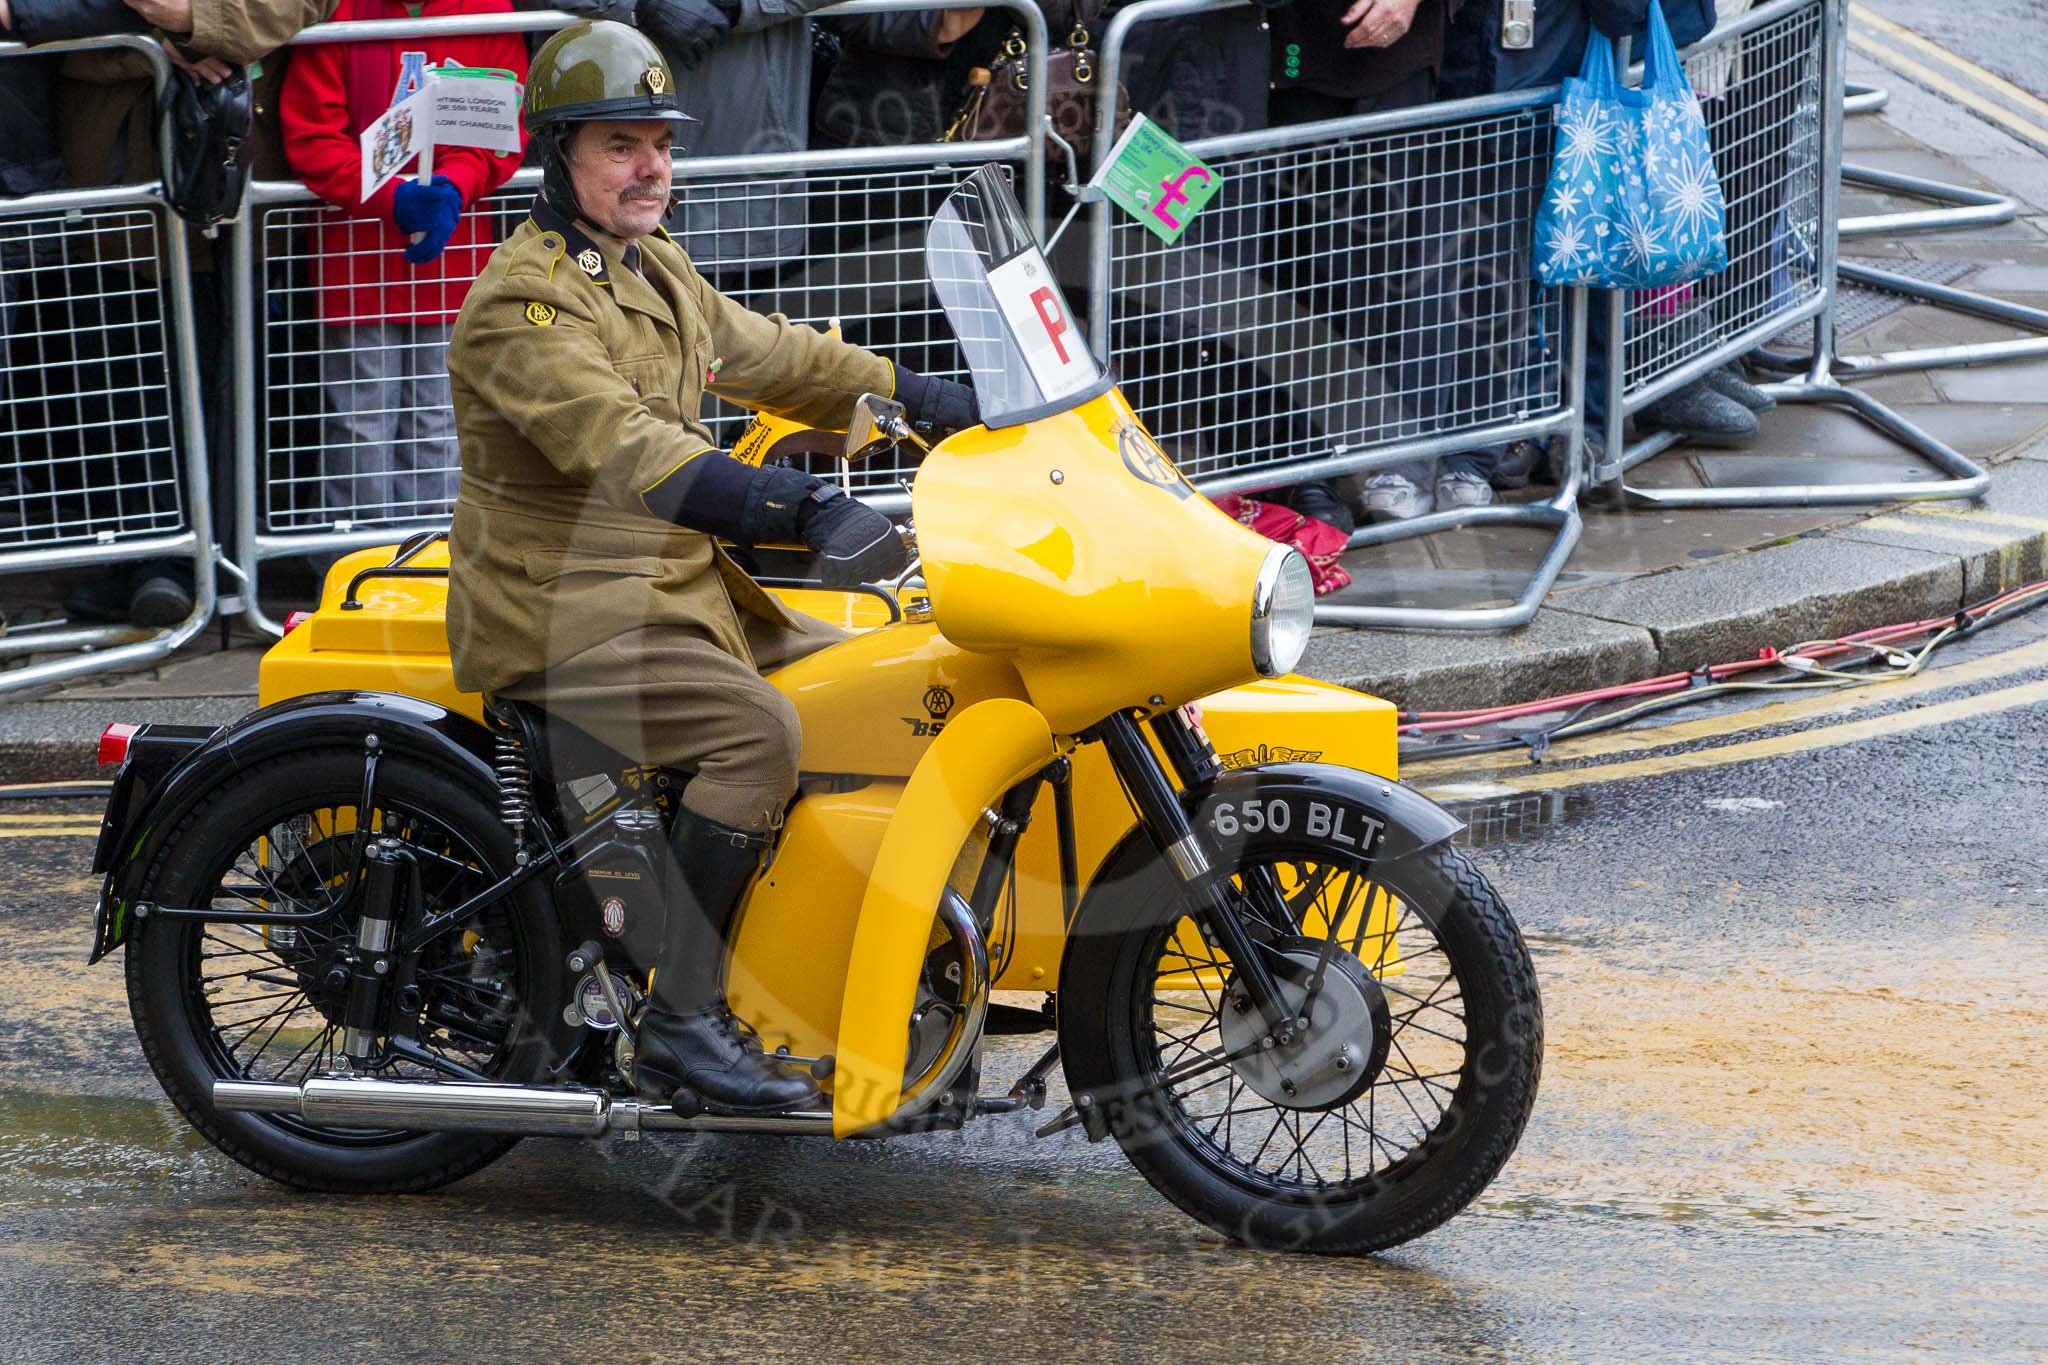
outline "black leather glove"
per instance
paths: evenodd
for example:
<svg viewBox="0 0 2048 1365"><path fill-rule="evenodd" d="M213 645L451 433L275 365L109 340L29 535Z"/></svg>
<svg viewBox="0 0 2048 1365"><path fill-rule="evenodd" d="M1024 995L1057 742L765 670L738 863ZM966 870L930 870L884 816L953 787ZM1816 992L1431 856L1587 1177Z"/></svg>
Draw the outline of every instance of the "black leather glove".
<svg viewBox="0 0 2048 1365"><path fill-rule="evenodd" d="M912 424L928 427L943 435L979 425L981 421L976 395L970 387L944 378L927 376L896 364L895 369L895 397L905 405L907 418Z"/></svg>
<svg viewBox="0 0 2048 1365"><path fill-rule="evenodd" d="M897 577L908 565L908 554L893 522L885 515L844 494L840 489L821 483L803 502L797 514L798 529L805 543L816 553L820 578L827 587L844 589Z"/></svg>
<svg viewBox="0 0 2048 1365"><path fill-rule="evenodd" d="M635 9L637 26L652 37L675 64L686 70L697 68L712 49L731 33L738 11L737 4L728 0L638 0Z"/></svg>

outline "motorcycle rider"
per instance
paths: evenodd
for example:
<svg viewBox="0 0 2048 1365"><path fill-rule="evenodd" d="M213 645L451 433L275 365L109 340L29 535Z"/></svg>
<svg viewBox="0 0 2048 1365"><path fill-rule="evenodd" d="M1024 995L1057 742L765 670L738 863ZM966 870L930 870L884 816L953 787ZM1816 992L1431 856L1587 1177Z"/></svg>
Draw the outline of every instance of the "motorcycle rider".
<svg viewBox="0 0 2048 1365"><path fill-rule="evenodd" d="M796 785L800 732L794 707L757 672L844 638L834 626L788 611L743 572L717 544L808 544L833 587L886 578L905 568L905 549L890 520L820 479L787 467L750 467L714 447L698 411L705 392L819 427L841 430L862 392L895 395L913 420L948 430L979 421L971 389L914 372L779 316L752 313L714 291L659 225L671 202L673 138L685 123L669 68L651 40L623 23L583 21L557 32L533 58L523 112L545 175L529 217L496 250L463 304L448 353L462 474L450 539L449 640L459 687L537 705L640 763L690 771L670 840L678 863L666 937L636 1038L635 1087L664 1101L685 1087L717 1112L767 1114L816 1103L816 1084L769 1059L727 1012L720 970L736 907L767 853Z"/></svg>

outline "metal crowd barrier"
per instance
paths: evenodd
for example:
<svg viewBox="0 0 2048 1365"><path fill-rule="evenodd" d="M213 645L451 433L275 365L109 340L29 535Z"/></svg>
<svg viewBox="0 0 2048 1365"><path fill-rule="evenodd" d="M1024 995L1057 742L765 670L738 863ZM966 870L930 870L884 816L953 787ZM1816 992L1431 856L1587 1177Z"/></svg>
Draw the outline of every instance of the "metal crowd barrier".
<svg viewBox="0 0 2048 1365"><path fill-rule="evenodd" d="M297 555L333 555L448 520L458 469L444 355L453 316L393 250L381 248L353 264L371 285L351 302L323 301L315 275L319 230L365 220L323 203L296 182L262 182L252 187L252 210L235 225L236 307L234 326L240 508L235 555L248 580L241 608L253 626L274 635L283 629L263 612L256 593L264 560ZM675 182L683 204L679 239L707 280L744 305L822 326L837 321L847 339L873 346L919 371L965 378L964 363L924 280L925 223L960 179L990 161L1014 165L1032 221L1044 223L1043 139L1020 137L1002 141L831 150L749 157L689 157L677 163ZM293 44L460 33L552 30L574 18L554 11L527 14L325 24L303 31ZM541 177L527 167L477 209L489 224L482 243L466 250L480 271L491 247L522 222ZM907 462L867 461L850 475L852 489L885 511L907 511ZM1042 13L1028 0L997 0L1016 13L1031 53L1026 79L1033 104L1042 115L1045 35ZM949 0L854 0L814 12L817 17L945 8ZM715 438L729 446L745 423L745 413L714 400L706 409ZM368 294L388 295L397 307L380 307Z"/></svg>
<svg viewBox="0 0 2048 1365"><path fill-rule="evenodd" d="M2019 202L2014 196L1875 168L1844 164L1839 175L1842 183L1930 201L1945 206L1843 217L1838 224L1837 240L1934 232L1969 226L1994 225L2013 220L2020 212Z"/></svg>
<svg viewBox="0 0 2048 1365"><path fill-rule="evenodd" d="M1607 300L1608 355L1603 449L1592 478L1633 500L1661 507L1804 506L1976 496L1988 486L1989 475L1962 455L1866 395L1847 389L1836 379L1835 308L1838 291L1838 240L1845 13L1841 0L1776 0L1720 28L1686 53L1689 71L1701 62L1736 62L1722 99L1703 101L1728 210L1729 266L1722 273L1677 290L1613 292ZM1841 406L1934 464L1946 477L1938 481L1654 489L1626 483L1625 473L1682 439L1665 431L1628 445L1623 438L1624 419L1809 318L1813 320L1815 343L1804 377L1768 386L1780 402Z"/></svg>
<svg viewBox="0 0 2048 1365"><path fill-rule="evenodd" d="M1125 394L1196 486L1211 494L1377 470L1522 439L1580 447L1583 295L1564 300L1538 289L1532 278L1533 214L1550 166L1555 88L1204 139L1189 148L1223 175L1226 191L1169 247L1103 201L1093 204L1090 296L1091 334L1099 354L1114 360ZM1546 502L1457 509L1357 531L1352 546L1384 543L1460 526L1532 526L1553 532L1549 547L1525 588L1510 606L1458 609L1326 605L1317 610L1323 623L1494 630L1530 620L1579 539L1579 460L1570 454L1560 490ZM1142 0L1114 16L1103 39L1098 126L1108 127L1130 33L1141 24L1243 7L1244 0ZM1096 168L1106 160L1110 139L1096 139Z"/></svg>
<svg viewBox="0 0 2048 1365"><path fill-rule="evenodd" d="M191 561L195 604L186 620L166 629L52 623L9 626L0 637L0 660L60 655L0 672L0 693L11 693L94 672L160 660L192 637L214 613L213 537L206 432L195 380L198 371L186 227L149 184L0 198L0 467L12 484L0 492L0 576L167 558ZM157 92L174 74L161 48L147 37L119 35L38 45L33 54L116 49L139 52L148 60ZM25 47L0 42L0 70Z"/></svg>
<svg viewBox="0 0 2048 1365"><path fill-rule="evenodd" d="M1862 83L1845 81L1842 107L1844 115L1853 117L1880 111L1889 103L1889 92L1885 88Z"/></svg>
<svg viewBox="0 0 2048 1365"><path fill-rule="evenodd" d="M1730 269L1689 287L1601 298L1608 334L1602 457L1587 461L1588 297L1538 289L1531 276L1533 210L1550 168L1553 90L1542 90L1208 139L1191 144L1231 185L1172 249L1072 184L1090 214L1084 262L1093 339L1156 434L1201 488L1213 493L1355 474L1524 439L1562 446L1563 486L1542 503L1461 509L1358 532L1355 546L1467 525L1531 525L1552 533L1541 563L1512 605L1466 610L1331 606L1321 621L1484 630L1528 622L1576 545L1583 482L1661 506L1790 505L1972 495L1987 483L1975 464L1838 381L1898 369L2038 353L2048 337L1866 358L1840 358L1833 333L1838 277L1908 292L2048 334L2048 313L1838 263L1845 22L1841 0L1776 0L1723 26L1692 51L1729 204ZM0 692L169 653L212 616L215 562L245 585L221 606L276 634L256 602L260 565L277 556L334 554L447 518L456 468L445 376L446 303L425 295L390 249L368 262L391 302L331 307L315 279L315 229L351 220L294 182L256 184L247 210L224 231L238 508L232 563L214 549L185 227L146 186L0 200L0 337L11 350L0 451L29 481L0 498L0 574L175 555L193 562L199 597L191 619L168 631L29 629L0 639L0 657L73 648L100 651L0 674ZM684 245L714 284L749 306L826 324L929 373L961 374L961 358L923 279L923 225L959 178L990 161L1016 166L1033 222L1045 225L1044 21L1033 0L999 0L1027 31L1032 133L1005 141L683 160ZM1771 386L1784 401L1843 405L1941 467L1943 483L1673 490L1629 486L1626 472L1674 442L1663 435L1625 446L1626 417L1807 320L1816 336L1799 378ZM573 16L540 12L316 26L294 43L553 29ZM1105 122L1136 25L1241 7L1246 0L1143 0L1120 11L1103 34L1098 82ZM538 172L522 171L485 205L476 259L523 218ZM852 475L854 490L895 512L907 466L868 464ZM849 0L819 16L944 8L954 0ZM172 74L156 45L132 36L40 48L126 47L145 52L160 84ZM744 414L712 405L719 439L734 437ZM375 352L389 367L366 383L354 368ZM335 398L341 350L351 355L346 401Z"/></svg>

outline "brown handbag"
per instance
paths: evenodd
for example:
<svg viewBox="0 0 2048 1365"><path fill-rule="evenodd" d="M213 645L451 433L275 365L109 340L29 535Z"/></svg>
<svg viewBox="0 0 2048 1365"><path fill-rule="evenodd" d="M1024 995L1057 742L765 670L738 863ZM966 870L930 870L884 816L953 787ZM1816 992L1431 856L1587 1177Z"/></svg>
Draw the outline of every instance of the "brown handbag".
<svg viewBox="0 0 2048 1365"><path fill-rule="evenodd" d="M941 141L978 141L1006 139L1026 134L1027 46L1021 30L1013 30L992 65L970 70L968 95ZM1079 160L1077 175L1084 176L1092 169L1097 97L1097 57L1086 25L1076 21L1063 46L1055 46L1046 54L1046 107L1055 133L1072 147ZM1116 90L1114 139L1126 129L1132 116L1129 94L1120 82Z"/></svg>

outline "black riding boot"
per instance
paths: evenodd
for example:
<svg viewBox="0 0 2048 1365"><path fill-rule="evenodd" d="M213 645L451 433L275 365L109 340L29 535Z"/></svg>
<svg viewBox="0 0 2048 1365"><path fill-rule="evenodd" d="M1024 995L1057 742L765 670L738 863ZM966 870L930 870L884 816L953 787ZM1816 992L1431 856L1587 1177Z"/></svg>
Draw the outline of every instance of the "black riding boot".
<svg viewBox="0 0 2048 1365"><path fill-rule="evenodd" d="M678 814L670 837L680 870L680 883L671 895L669 932L656 969L650 997L636 1034L634 1084L643 1093L668 1101L680 1087L693 1093L706 1109L729 1114L769 1114L816 1105L821 1095L815 1082L772 1061L754 1039L741 1033L727 1009L721 978L726 944L738 904L773 839L736 830L683 809Z"/></svg>

